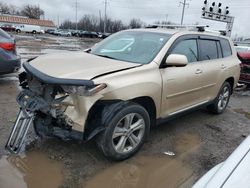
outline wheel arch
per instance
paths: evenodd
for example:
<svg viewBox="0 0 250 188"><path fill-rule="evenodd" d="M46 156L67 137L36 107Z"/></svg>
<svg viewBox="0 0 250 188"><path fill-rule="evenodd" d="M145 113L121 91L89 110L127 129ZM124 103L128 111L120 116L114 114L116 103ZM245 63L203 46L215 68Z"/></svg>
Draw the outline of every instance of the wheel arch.
<svg viewBox="0 0 250 188"><path fill-rule="evenodd" d="M143 97L138 97L125 101L120 99L114 100L99 100L93 105L89 111L84 128L84 132L83 133L84 135L83 140L87 141L90 140L107 128L102 125L104 124L102 116L108 115L104 113L105 108L106 109L111 111L116 111L120 110L123 106L130 102L132 102L142 106L149 114L151 127L155 125L156 123L156 114L157 114L155 102L154 101L151 97L147 96L141 96ZM114 105L120 103L122 105ZM111 107L113 109L107 109L107 108Z"/></svg>

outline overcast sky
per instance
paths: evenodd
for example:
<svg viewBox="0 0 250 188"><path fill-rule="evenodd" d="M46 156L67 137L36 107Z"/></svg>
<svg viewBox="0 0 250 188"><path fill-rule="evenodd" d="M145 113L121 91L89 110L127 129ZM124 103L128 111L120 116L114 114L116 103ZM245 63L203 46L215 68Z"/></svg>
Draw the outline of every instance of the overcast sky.
<svg viewBox="0 0 250 188"><path fill-rule="evenodd" d="M184 1L182 0L112 0L108 0L107 15L113 19L120 19L128 23L131 18L139 18L149 24L157 20L166 20L166 16L169 21L180 23L182 8L179 4L179 1ZM28 3L31 4L39 4L41 8L45 11L45 18L52 20L57 24L57 17L59 17L61 22L66 19L69 19L75 22L75 10L76 0L8 0L8 3L12 4L18 7L20 7ZM232 16L235 16L235 22L233 36L236 34L250 37L250 0L221 0L215 2L222 2L223 6L229 6L230 12ZM201 19L201 10L204 0L187 0L190 6L186 8L185 13L184 24L190 24L198 22L201 24L207 24L216 29L225 29L225 24ZM104 15L104 0L78 0L78 18L85 14L93 14L99 17L99 9ZM216 0L207 0L211 3Z"/></svg>

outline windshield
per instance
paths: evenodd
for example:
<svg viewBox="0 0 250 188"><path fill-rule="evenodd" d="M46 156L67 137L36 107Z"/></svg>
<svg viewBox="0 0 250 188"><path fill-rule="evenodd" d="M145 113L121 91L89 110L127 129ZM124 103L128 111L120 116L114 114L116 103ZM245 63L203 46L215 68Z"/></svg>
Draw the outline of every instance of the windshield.
<svg viewBox="0 0 250 188"><path fill-rule="evenodd" d="M237 52L244 52L242 53L246 52L244 53L250 52L250 47L236 47Z"/></svg>
<svg viewBox="0 0 250 188"><path fill-rule="evenodd" d="M153 32L137 31L124 31L126 32L121 32L110 37L103 41L92 49L91 53L95 55L101 56L113 59L135 63L142 64L146 64L151 62L168 40L171 36L170 34L158 33Z"/></svg>

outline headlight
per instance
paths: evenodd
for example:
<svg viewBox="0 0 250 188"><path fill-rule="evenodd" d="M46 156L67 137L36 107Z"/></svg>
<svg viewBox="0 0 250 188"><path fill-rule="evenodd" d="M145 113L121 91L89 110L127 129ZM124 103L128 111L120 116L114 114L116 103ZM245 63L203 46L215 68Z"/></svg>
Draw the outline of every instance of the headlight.
<svg viewBox="0 0 250 188"><path fill-rule="evenodd" d="M82 96L91 96L97 93L107 87L107 85L103 83L101 84L96 85L92 88L89 88L85 86L61 86L62 88L66 93L79 95Z"/></svg>

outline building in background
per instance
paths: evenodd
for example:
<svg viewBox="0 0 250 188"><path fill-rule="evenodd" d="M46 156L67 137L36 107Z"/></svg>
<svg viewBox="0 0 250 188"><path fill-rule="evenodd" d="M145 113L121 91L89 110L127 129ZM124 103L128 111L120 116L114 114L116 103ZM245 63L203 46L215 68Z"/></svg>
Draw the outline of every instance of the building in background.
<svg viewBox="0 0 250 188"><path fill-rule="evenodd" d="M40 26L42 30L47 31L45 30L51 29L55 29L56 27L52 20L31 19L27 17L22 16L4 15L0 15L0 26L5 25L9 25L18 26L25 25Z"/></svg>

